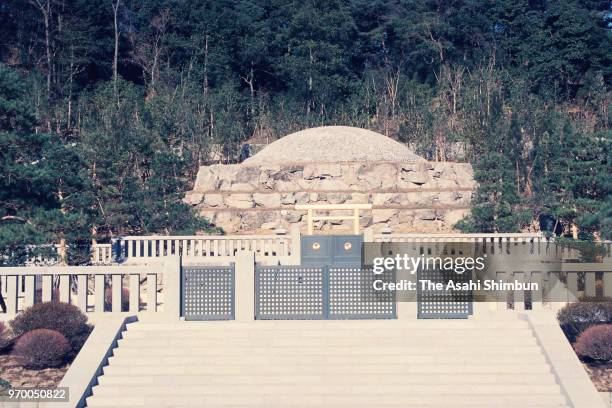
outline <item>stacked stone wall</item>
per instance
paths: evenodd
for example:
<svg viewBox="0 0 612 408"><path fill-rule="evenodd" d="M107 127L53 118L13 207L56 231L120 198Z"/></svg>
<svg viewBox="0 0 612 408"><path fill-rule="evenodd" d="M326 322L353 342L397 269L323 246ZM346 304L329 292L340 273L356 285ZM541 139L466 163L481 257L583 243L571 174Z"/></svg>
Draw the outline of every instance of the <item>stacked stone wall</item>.
<svg viewBox="0 0 612 408"><path fill-rule="evenodd" d="M200 168L193 190L186 194L185 201L197 207L200 213L229 233L242 232L259 232L281 228L287 229L292 224L306 224L305 211L294 210L295 204L322 204L371 203L374 209L362 212L360 223L362 227L373 226L375 231L390 228L395 232L423 232L450 231L455 223L467 214L475 185L471 165L462 163L439 163L427 162L405 163L377 162L348 162L344 163L315 163L288 165L248 166L243 164L204 166ZM327 221L315 223L316 228L325 231L347 230L350 223L346 221Z"/></svg>

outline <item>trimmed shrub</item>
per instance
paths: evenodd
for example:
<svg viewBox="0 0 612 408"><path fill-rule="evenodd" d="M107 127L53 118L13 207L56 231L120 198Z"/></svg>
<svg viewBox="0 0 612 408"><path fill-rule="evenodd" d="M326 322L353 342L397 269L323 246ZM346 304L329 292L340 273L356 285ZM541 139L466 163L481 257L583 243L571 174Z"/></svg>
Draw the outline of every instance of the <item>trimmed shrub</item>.
<svg viewBox="0 0 612 408"><path fill-rule="evenodd" d="M612 360L612 324L601 325L593 326L585 330L578 338L575 344L575 348L576 352L579 356L605 362Z"/></svg>
<svg viewBox="0 0 612 408"><path fill-rule="evenodd" d="M87 317L77 306L61 302L46 302L33 305L14 318L10 323L15 335L19 336L32 330L44 328L57 331L61 333L68 339L83 332L86 325L87 327Z"/></svg>
<svg viewBox="0 0 612 408"><path fill-rule="evenodd" d="M68 338L71 348L67 355L67 359L70 360L74 359L85 343L87 339L91 333L93 329L93 327L89 325L85 325L82 332L80 332L69 338Z"/></svg>
<svg viewBox="0 0 612 408"><path fill-rule="evenodd" d="M52 302L39 303L27 309L10 322L12 328L15 335L21 335L30 331L43 328L57 331L64 335L70 345L70 349L67 353L67 358L72 359L79 352L92 330L92 326L87 324L87 318L78 307L65 303L52 301Z"/></svg>
<svg viewBox="0 0 612 408"><path fill-rule="evenodd" d="M580 334L588 328L595 325L612 323L612 303L606 302L575 302L567 305L559 311L557 317L561 327L569 341L573 344Z"/></svg>
<svg viewBox="0 0 612 408"><path fill-rule="evenodd" d="M43 329L35 329L24 334L17 340L13 349L13 353L24 367L32 369L40 369L52 367L58 367L64 363L66 356L70 349L69 342L63 334L55 330Z"/></svg>
<svg viewBox="0 0 612 408"><path fill-rule="evenodd" d="M129 311L129 302L130 292L128 288L122 286L121 295L121 311L124 312ZM105 311L112 311L112 288L105 288Z"/></svg>
<svg viewBox="0 0 612 408"><path fill-rule="evenodd" d="M0 351L3 351L10 347L10 346L12 342L12 337L9 328L2 322L0 322Z"/></svg>

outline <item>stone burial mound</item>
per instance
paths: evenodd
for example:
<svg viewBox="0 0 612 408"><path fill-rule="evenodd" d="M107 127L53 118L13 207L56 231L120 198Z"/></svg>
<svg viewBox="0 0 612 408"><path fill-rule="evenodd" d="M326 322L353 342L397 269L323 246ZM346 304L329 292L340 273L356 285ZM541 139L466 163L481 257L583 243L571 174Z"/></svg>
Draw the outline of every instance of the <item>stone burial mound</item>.
<svg viewBox="0 0 612 408"><path fill-rule="evenodd" d="M404 145L378 133L363 129L338 126L330 126L304 130L284 137L270 144L258 153L239 164L201 166L193 190L186 194L185 201L197 207L200 213L228 233L269 232L278 228L288 229L293 224L305 224L305 211L295 211L295 204L320 204L371 203L374 209L362 212L360 222L362 227L373 226L376 232L389 227L395 232L425 232L450 231L455 223L467 214L475 183L471 166L465 163L429 162L413 153ZM321 231L348 231L350 221L317 221L314 226Z"/></svg>

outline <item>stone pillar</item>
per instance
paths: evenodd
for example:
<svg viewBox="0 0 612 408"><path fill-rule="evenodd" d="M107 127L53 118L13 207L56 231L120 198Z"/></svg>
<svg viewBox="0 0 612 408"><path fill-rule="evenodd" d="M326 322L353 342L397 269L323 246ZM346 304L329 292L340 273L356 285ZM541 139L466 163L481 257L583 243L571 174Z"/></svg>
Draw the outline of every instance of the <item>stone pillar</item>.
<svg viewBox="0 0 612 408"><path fill-rule="evenodd" d="M255 318L255 253L252 251L241 251L236 254L235 275L235 320L244 322L253 321Z"/></svg>
<svg viewBox="0 0 612 408"><path fill-rule="evenodd" d="M412 291L403 291L397 292L398 296L398 300L396 305L397 309L397 318L400 320L417 320L417 290ZM410 271L404 269L396 271L396 282L400 282L404 280L412 282L416 285L418 284L417 274L411 274Z"/></svg>
<svg viewBox="0 0 612 408"><path fill-rule="evenodd" d="M164 262L163 268L164 280L164 314L166 318L179 320L181 311L181 259L179 255L168 257ZM147 290L151 290L151 285L149 285ZM148 275L147 280L151 279Z"/></svg>
<svg viewBox="0 0 612 408"><path fill-rule="evenodd" d="M292 224L291 227L290 237L291 239L291 254L292 264L296 265L300 264L301 258L301 239L300 224Z"/></svg>
<svg viewBox="0 0 612 408"><path fill-rule="evenodd" d="M370 242L368 243L374 242L374 234L373 227L369 226L371 227L367 227L364 229L363 240L365 242Z"/></svg>

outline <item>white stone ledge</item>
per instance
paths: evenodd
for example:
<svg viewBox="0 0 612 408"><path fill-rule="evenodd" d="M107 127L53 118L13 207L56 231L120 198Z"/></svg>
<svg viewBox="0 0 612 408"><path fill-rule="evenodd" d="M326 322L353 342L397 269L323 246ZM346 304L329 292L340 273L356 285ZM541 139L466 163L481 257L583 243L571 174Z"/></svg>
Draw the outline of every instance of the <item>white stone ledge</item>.
<svg viewBox="0 0 612 408"><path fill-rule="evenodd" d="M554 313L542 312L526 313L522 316L529 324L563 392L573 408L605 408L603 401L561 329Z"/></svg>
<svg viewBox="0 0 612 408"><path fill-rule="evenodd" d="M126 329L126 325L137 320L135 315L114 315L97 318L92 332L61 381L58 387L69 387L69 402L42 403L40 406L44 408L77 408L84 407L86 399L91 393L91 388L97 384L97 380L117 344L118 340Z"/></svg>

